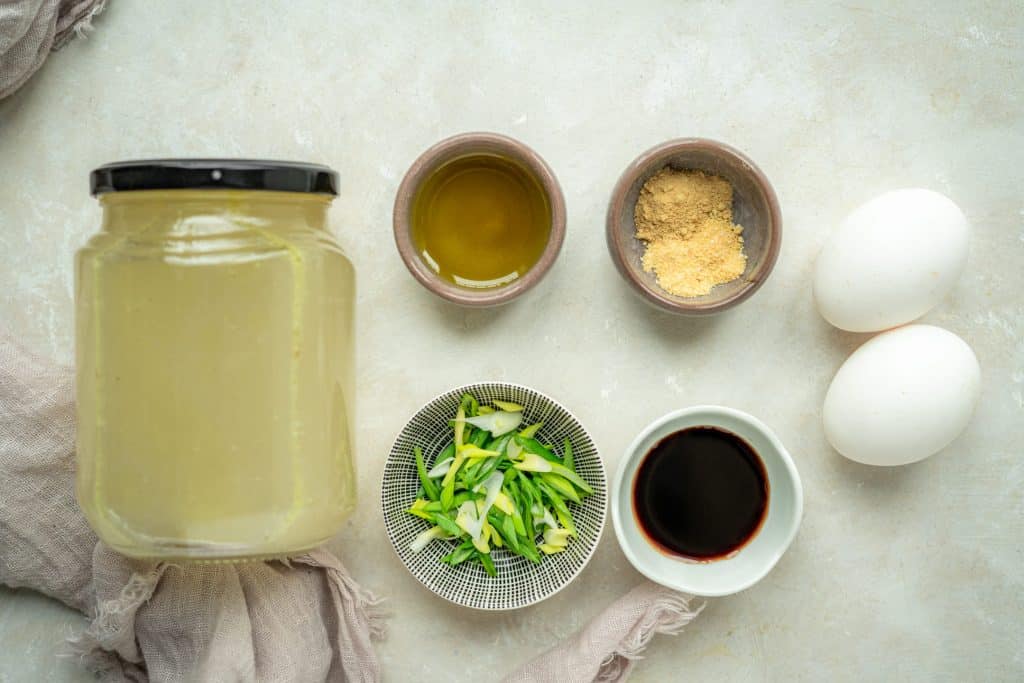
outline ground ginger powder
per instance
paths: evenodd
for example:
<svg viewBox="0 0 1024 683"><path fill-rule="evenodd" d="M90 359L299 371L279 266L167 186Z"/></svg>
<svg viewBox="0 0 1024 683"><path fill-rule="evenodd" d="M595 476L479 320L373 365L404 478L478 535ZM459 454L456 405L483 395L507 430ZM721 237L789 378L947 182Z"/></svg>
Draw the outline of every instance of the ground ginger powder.
<svg viewBox="0 0 1024 683"><path fill-rule="evenodd" d="M679 170L666 167L647 180L640 192L635 210L636 237L647 244L642 261L645 271L654 274L660 287L671 294L682 297L695 297L708 294L715 285L731 281L741 276L746 266L746 256L743 251L742 227L733 223L732 209L733 191L731 184L722 177L694 170Z"/></svg>

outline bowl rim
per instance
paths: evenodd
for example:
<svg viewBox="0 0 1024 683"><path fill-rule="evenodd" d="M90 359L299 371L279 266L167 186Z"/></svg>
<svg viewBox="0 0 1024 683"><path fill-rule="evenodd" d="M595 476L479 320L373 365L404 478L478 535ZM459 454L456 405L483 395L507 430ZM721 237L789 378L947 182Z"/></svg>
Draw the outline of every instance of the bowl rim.
<svg viewBox="0 0 1024 683"><path fill-rule="evenodd" d="M743 152L725 143L708 138L687 137L671 139L649 148L632 161L622 173L613 189L606 214L606 242L612 259L621 276L644 298L661 309L672 313L697 316L715 314L737 305L751 296L764 284L774 267L781 249L782 233L782 214L776 193L764 172ZM732 294L718 301L699 303L684 303L655 287L648 286L624 257L625 247L618 226L618 217L622 212L628 192L639 176L658 163L667 163L667 158L679 152L694 149L704 151L736 161L749 172L755 184L765 196L769 209L768 254L756 270L749 275L745 285Z"/></svg>
<svg viewBox="0 0 1024 683"><path fill-rule="evenodd" d="M458 385L437 394L417 408L403 424L395 434L385 460L380 482L380 508L390 546L404 569L432 594L460 607L486 612L508 612L526 608L544 601L556 595L576 580L591 561L598 547L607 524L612 490L604 460L594 438L576 415L562 404L546 393L524 384L502 380L479 380ZM396 541L388 527L384 496L384 490L387 464L395 449L395 445L414 417L445 396L455 392L465 393L477 385L494 385L511 388L516 388L532 392L564 411L592 445L605 490L605 499L594 536L595 540L587 550L579 566L562 583L549 593L512 607L494 607L469 605L437 592L406 564L399 551Z"/></svg>
<svg viewBox="0 0 1024 683"><path fill-rule="evenodd" d="M610 513L617 541L622 551L634 568L648 579L669 588L705 597L719 597L734 594L750 588L768 575L788 549L797 535L803 516L803 490L801 478L791 455L779 438L764 422L746 412L724 406L709 404L701 404L673 411L654 420L641 430L626 449L617 467L610 489ZM644 455L638 448L653 433L669 424L700 413L708 415L712 418L706 424L718 426L714 420L716 416L725 415L745 423L759 432L769 441L779 457L793 485L793 520L784 538L778 544L774 557L763 569L746 580L722 590L695 590L681 582L667 583L665 577L652 570L639 559L626 541L624 515L628 513L622 510L619 499L622 488L633 482L625 482L625 474L631 464Z"/></svg>
<svg viewBox="0 0 1024 683"><path fill-rule="evenodd" d="M491 132L465 132L443 139L422 152L409 167L396 192L392 219L395 242L406 268L423 287L440 297L455 304L472 307L495 306L510 302L536 285L550 269L561 251L566 231L566 203L561 187L552 169L538 153L524 143L505 135ZM478 290L462 287L442 279L420 258L411 237L412 229L410 218L412 203L421 184L441 163L461 154L488 152L499 153L525 166L541 185L547 195L551 212L551 225L548 240L536 263L524 274L509 284Z"/></svg>

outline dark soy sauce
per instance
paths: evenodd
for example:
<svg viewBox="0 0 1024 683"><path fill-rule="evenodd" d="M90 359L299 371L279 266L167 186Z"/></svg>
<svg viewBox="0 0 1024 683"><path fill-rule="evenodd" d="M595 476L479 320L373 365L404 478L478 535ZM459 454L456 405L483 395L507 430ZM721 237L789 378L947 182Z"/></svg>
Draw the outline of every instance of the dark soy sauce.
<svg viewBox="0 0 1024 683"><path fill-rule="evenodd" d="M633 501L634 513L644 534L662 551L700 561L722 559L745 545L760 528L767 510L769 487L764 464L750 445L731 432L711 427L693 427L673 433L656 444L644 457L635 479Z"/></svg>

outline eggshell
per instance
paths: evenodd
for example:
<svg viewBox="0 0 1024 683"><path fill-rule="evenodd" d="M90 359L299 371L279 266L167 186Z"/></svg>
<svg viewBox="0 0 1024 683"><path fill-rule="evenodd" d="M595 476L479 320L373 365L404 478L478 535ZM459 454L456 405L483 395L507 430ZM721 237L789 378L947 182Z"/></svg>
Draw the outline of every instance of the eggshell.
<svg viewBox="0 0 1024 683"><path fill-rule="evenodd" d="M968 253L968 222L959 207L944 195L925 189L901 189L882 194L855 209L832 233L818 256L813 284L814 296L821 315L836 327L854 332L873 332L905 324L927 313L949 292L962 272Z"/></svg>
<svg viewBox="0 0 1024 683"><path fill-rule="evenodd" d="M825 399L822 415L826 437L839 452L848 458L868 465L900 465L919 461L941 450L956 438L968 424L979 396L980 370L975 354L963 340L949 331L929 325L910 325L879 334L859 347L837 371Z"/></svg>

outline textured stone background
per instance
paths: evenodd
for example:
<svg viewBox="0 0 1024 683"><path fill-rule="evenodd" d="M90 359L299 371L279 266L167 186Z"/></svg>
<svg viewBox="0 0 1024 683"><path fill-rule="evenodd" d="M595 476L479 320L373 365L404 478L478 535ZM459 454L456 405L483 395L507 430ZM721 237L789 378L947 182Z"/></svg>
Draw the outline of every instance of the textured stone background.
<svg viewBox="0 0 1024 683"><path fill-rule="evenodd" d="M452 385L489 378L522 382L559 398L590 428L611 470L638 429L671 409L698 403L723 403L751 412L770 424L794 453L807 499L803 527L793 547L766 581L738 596L715 600L684 636L658 639L636 670L636 680L1020 680L1024 675L1024 496L1024 227L1024 103L1024 16L1017 2L799 3L738 2L530 3L376 3L361 11L323 2L151 2L114 0L88 40L75 40L0 110L0 320L45 354L68 362L72 347L72 254L99 223L99 210L87 192L87 172L104 161L147 156L264 156L322 161L340 170L343 185L331 221L359 268L359 454L361 507L334 544L360 581L392 599L391 637L379 648L388 680L490 680L569 633L639 580L608 529L591 564L571 587L540 606L502 615L476 613L448 605L425 591L399 564L385 536L377 496L383 460L396 431L419 405ZM941 454L916 466L875 470L843 460L824 441L818 412L831 375L864 337L831 330L815 313L808 284L813 260L829 230L855 205L888 188L919 185L945 192L962 206L974 225L968 269L954 291L926 320L955 330L975 348L984 370L983 397L966 434ZM720 138L748 152L773 180L783 206L786 236L775 274L752 300L717 320L672 319L644 307L619 280L605 252L602 221L609 192L620 171L640 151L667 138L692 135ZM522 139L546 157L563 183L569 209L568 237L561 258L543 283L521 301L500 310L466 312L431 298L404 270L392 242L389 211L399 179L416 154L443 136L472 129L496 130ZM74 661L53 655L83 619L32 593L0 591L0 681L88 680Z"/></svg>

